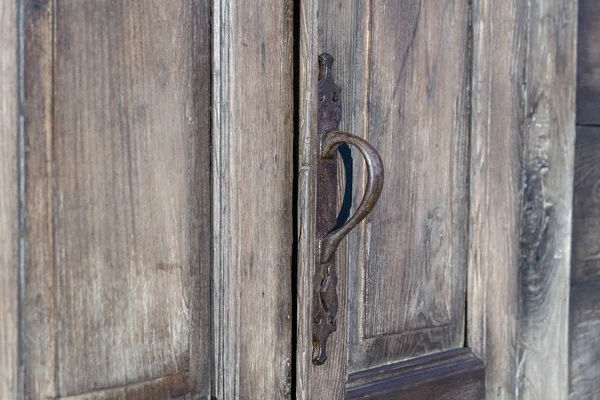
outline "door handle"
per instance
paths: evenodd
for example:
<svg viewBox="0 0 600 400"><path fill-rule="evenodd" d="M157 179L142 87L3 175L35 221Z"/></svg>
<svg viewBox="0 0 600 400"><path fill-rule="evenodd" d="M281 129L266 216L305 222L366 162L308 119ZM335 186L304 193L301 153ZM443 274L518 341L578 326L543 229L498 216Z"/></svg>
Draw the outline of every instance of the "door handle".
<svg viewBox="0 0 600 400"><path fill-rule="evenodd" d="M336 290L337 278L335 263L335 252L341 240L372 211L382 191L384 179L383 163L376 149L361 137L337 130L341 119L340 87L333 80L332 74L333 56L322 53L319 57L319 81L318 85L319 113L318 127L319 143L319 150L317 162L316 205L316 247L312 321L313 337L313 363L321 365L327 360L326 344L329 337L337 328L338 299ZM337 215L337 148L343 144L352 145L358 149L364 158L367 166L367 183L363 197L356 211L342 226L335 230Z"/></svg>

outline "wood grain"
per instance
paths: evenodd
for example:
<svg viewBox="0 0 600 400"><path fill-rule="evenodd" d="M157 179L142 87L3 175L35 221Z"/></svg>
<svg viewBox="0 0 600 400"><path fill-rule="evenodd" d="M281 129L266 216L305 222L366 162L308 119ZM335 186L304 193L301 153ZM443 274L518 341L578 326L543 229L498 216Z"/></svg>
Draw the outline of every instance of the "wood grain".
<svg viewBox="0 0 600 400"><path fill-rule="evenodd" d="M487 396L502 399L565 399L568 391L567 363L568 291L570 257L571 213L575 110L575 77L576 3L570 0L534 1L526 3L517 1L497 2L482 0L473 2L472 152L471 159L471 223L468 343L486 363Z"/></svg>
<svg viewBox="0 0 600 400"><path fill-rule="evenodd" d="M222 399L238 398L275 399L292 398L292 251L293 241L292 204L294 123L293 72L293 32L294 2L290 0L263 0L251 2L233 2L222 0L213 2L214 29L213 44L213 124L214 250L215 270L214 279L216 311L214 315L216 371L215 397Z"/></svg>
<svg viewBox="0 0 600 400"><path fill-rule="evenodd" d="M570 385L569 400L600 400L600 282L591 282L575 286L571 288L570 309Z"/></svg>
<svg viewBox="0 0 600 400"><path fill-rule="evenodd" d="M317 105L318 101L318 62L319 48L318 44L319 14L319 0L299 1L297 36L299 41L298 58L298 91L297 95L298 107L298 171L297 222L298 226L296 234L297 248L297 304L296 381L296 398L300 400L319 398L339 399L343 397L345 390L346 371L345 344L338 338L346 338L345 306L346 274L344 270L338 270L338 282L337 286L340 314L337 319L337 330L328 342L328 360L323 366L315 366L312 361L312 299L316 243L314 239L316 234L316 160L318 144L316 138L318 115ZM335 61L334 68L343 67L341 63ZM338 251L338 264L342 261ZM335 73L334 77L344 76Z"/></svg>
<svg viewBox="0 0 600 400"><path fill-rule="evenodd" d="M111 400L115 399L122 400L156 400L160 399L197 400L199 396L189 393L194 391L193 387L194 385L189 373L181 373L183 374L171 375L152 380L104 390L97 391L79 395L64 397L60 397L61 400ZM202 397L203 400L209 397Z"/></svg>
<svg viewBox="0 0 600 400"><path fill-rule="evenodd" d="M300 110L299 275L299 346L297 352L301 370L298 374L298 394L304 398L343 398L348 372L462 345L466 251L467 162L467 50L468 18L467 1L450 1L444 8L418 3L354 1L304 2L300 18ZM310 307L303 299L312 267L302 261L313 255L314 187L313 163L316 145L311 137L314 126L312 87L316 88L316 53L331 53L335 60L333 73L337 83L342 86L342 129L368 138L380 151L386 167L384 194L369 221L350 235L346 247L337 249L340 302L338 329L330 340L329 359L325 365L313 368L306 359L309 329L301 327ZM360 201L364 184L362 159L356 152L353 156L353 200ZM316 7L318 11L318 28L315 33L314 19Z"/></svg>
<svg viewBox="0 0 600 400"><path fill-rule="evenodd" d="M600 280L600 217L600 128L588 127L578 127L575 155L573 214L572 261L571 283L575 284Z"/></svg>
<svg viewBox="0 0 600 400"><path fill-rule="evenodd" d="M0 3L0 186L1 190L0 195L0 393L7 398L17 398L18 382L18 361L19 353L18 324L19 276L19 212L18 155L19 110L18 103L18 50L17 3L6 1Z"/></svg>
<svg viewBox="0 0 600 400"><path fill-rule="evenodd" d="M600 43L598 39L600 36L600 9L596 0L579 0L578 38L577 67L577 124L600 125Z"/></svg>
<svg viewBox="0 0 600 400"><path fill-rule="evenodd" d="M483 363L468 350L463 348L436 354L353 374L349 376L347 399L409 400L424 399L454 400L458 399L471 400L480 400L485 397L485 369Z"/></svg>
<svg viewBox="0 0 600 400"><path fill-rule="evenodd" d="M26 183L27 241L25 323L28 328L26 339L26 390L29 397L75 396L102 390L147 382L158 391L157 382L166 375L188 374L190 383L183 392L210 395L210 302L210 31L208 2L200 0L182 3L97 1L92 3L65 0L56 2L25 2L26 52L25 56L25 96L29 106L25 133L28 146Z"/></svg>
<svg viewBox="0 0 600 400"><path fill-rule="evenodd" d="M370 218L348 238L348 267L340 266L339 271L348 270L348 297L350 313L351 371L462 345L465 276L467 187L466 183L467 115L465 106L467 97L467 1L451 1L441 8L427 2L373 2L356 0L352 2L321 2L319 10L319 50L331 53L336 60L334 73L342 87L343 116L341 129L366 137L381 153L386 172L386 180L381 198ZM364 183L364 167L360 155L355 153L353 192L355 205L361 200Z"/></svg>
<svg viewBox="0 0 600 400"><path fill-rule="evenodd" d="M575 155L575 175L573 207L572 267L570 301L570 332L569 400L600 399L600 309L600 249L598 241L600 234L600 194L598 190L600 186L600 128L590 127L578 127Z"/></svg>
<svg viewBox="0 0 600 400"><path fill-rule="evenodd" d="M365 310L364 333L367 338L454 325L439 345L443 349L463 344L463 335L466 233L467 177L466 149L468 135L466 106L468 9L466 0L447 1L441 8L437 2L421 1L397 2L393 1L371 2L371 58L363 79L369 79L368 128L364 133L379 151L385 163L386 183L378 206L369 217L363 239L365 248ZM411 356L434 350L430 348L411 352Z"/></svg>
<svg viewBox="0 0 600 400"><path fill-rule="evenodd" d="M525 62L525 32L527 28L525 3L516 0L502 3L498 8L493 1L473 1L473 58L471 110L471 173L470 236L467 345L472 348L475 354L486 362L487 396L503 399L516 399L516 372L517 348L515 344L518 327L518 272L521 172L520 157L522 145L520 135L524 115L522 108L523 96L521 83Z"/></svg>
<svg viewBox="0 0 600 400"><path fill-rule="evenodd" d="M28 150L25 155L25 198L24 207L26 215L25 232L26 241L24 278L26 286L24 295L23 312L24 341L23 364L25 374L24 385L24 393L31 398L54 398L57 393L56 383L57 361L57 329L56 289L53 238L52 159L52 126L53 122L52 109L53 83L52 73L53 65L53 20L54 16L53 1L47 0L42 2L27 1L23 4L24 40L24 94L26 105L24 119L24 135L25 145Z"/></svg>
<svg viewBox="0 0 600 400"><path fill-rule="evenodd" d="M525 96L522 132L523 148L522 159L523 171L520 238L519 284L519 306L518 367L516 371L518 396L524 398L565 399L568 391L568 306L570 270L574 148L575 144L575 114L577 3L572 0L538 0L528 3L527 61L524 72Z"/></svg>

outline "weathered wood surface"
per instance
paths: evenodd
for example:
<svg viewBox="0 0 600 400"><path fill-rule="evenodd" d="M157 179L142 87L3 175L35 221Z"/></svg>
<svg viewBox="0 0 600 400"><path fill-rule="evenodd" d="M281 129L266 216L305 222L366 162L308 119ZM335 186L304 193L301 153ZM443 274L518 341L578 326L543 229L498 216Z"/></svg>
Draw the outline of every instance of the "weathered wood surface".
<svg viewBox="0 0 600 400"><path fill-rule="evenodd" d="M573 213L572 266L571 283L575 284L600 280L600 128L588 127L578 127L577 132L577 140L575 158Z"/></svg>
<svg viewBox="0 0 600 400"><path fill-rule="evenodd" d="M25 2L25 90L26 104L25 137L27 145L25 187L26 243L24 323L26 328L24 361L26 395L32 398L82 395L93 391L100 399L131 385L143 392L164 390L184 393L210 394L210 292L210 10L207 1L167 2L123 2L107 1L86 2L82 1ZM189 377L180 383L162 377L181 374Z"/></svg>
<svg viewBox="0 0 600 400"><path fill-rule="evenodd" d="M345 390L347 372L462 345L464 322L464 287L466 270L467 140L468 10L466 1L452 1L444 9L432 4L357 1L304 2L300 22L300 121L299 263L299 303L298 392L307 398L343 398ZM312 168L316 145L310 138L314 127L313 90L316 86L316 54L327 52L334 56L334 78L342 87L343 114L340 128L365 137L379 149L386 167L386 181L382 197L368 221L350 235L347 248L338 249L338 286L340 301L338 329L330 339L329 358L325 366L313 367L306 358L310 351L309 328L302 329L302 324L310 321L306 296L312 267L301 260L312 259L313 213L314 178ZM360 202L364 185L363 162L358 153L353 155L353 199ZM315 33L314 19L318 7L318 29ZM351 340L349 353L345 341L348 336Z"/></svg>
<svg viewBox="0 0 600 400"><path fill-rule="evenodd" d="M573 206L573 223L570 313L570 387L569 400L600 399L600 229L600 128L592 127L578 127L575 157L575 174Z"/></svg>
<svg viewBox="0 0 600 400"><path fill-rule="evenodd" d="M596 281L573 286L571 290L570 309L570 387L569 400L600 400L600 282Z"/></svg>
<svg viewBox="0 0 600 400"><path fill-rule="evenodd" d="M348 391L345 398L350 399L406 400L425 399L448 400L480 400L485 398L485 368L482 362L478 359L467 349L462 348L427 356L362 372L354 373L349 376Z"/></svg>
<svg viewBox="0 0 600 400"><path fill-rule="evenodd" d="M364 136L378 149L384 161L386 180L381 197L372 214L348 240L348 268L349 279L348 302L351 311L349 326L355 327L351 333L350 370L356 370L463 345L467 186L466 181L467 115L466 111L468 44L467 1L451 1L443 9L427 2L321 2L319 13L320 51L330 52L337 61L333 71L342 87L343 116L341 129ZM354 154L354 204L360 201L364 184L364 167L360 155Z"/></svg>
<svg viewBox="0 0 600 400"><path fill-rule="evenodd" d="M17 398L18 354L18 322L19 242L19 200L18 167L17 158L19 153L18 138L19 128L18 117L19 113L18 100L18 52L17 3L13 1L2 1L0 5L0 397Z"/></svg>
<svg viewBox="0 0 600 400"><path fill-rule="evenodd" d="M293 75L293 0L264 0L249 2L213 1L214 36L213 41L213 174L214 256L215 268L214 281L216 310L214 314L216 375L215 396L220 399L279 399L292 397L292 259L293 237L292 205L294 120Z"/></svg>
<svg viewBox="0 0 600 400"><path fill-rule="evenodd" d="M577 5L573 0L537 0L529 2L514 1L500 2L478 0L473 2L473 67L472 90L471 218L468 344L486 362L486 387L488 397L502 399L566 399L568 390L567 360L568 348L567 328L570 252L570 240L575 110L575 52Z"/></svg>
<svg viewBox="0 0 600 400"><path fill-rule="evenodd" d="M577 124L600 125L600 39L600 9L597 0L578 0L579 8L578 39L577 68Z"/></svg>
<svg viewBox="0 0 600 400"><path fill-rule="evenodd" d="M52 110L53 28L54 6L51 0L41 2L27 1L23 3L24 42L23 47L24 76L23 95L25 100L24 121L24 138L27 151L25 155L24 208L26 213L25 236L26 241L24 277L25 287L23 310L24 345L23 349L24 393L31 398L54 398L57 393L57 342L56 275L53 241L53 201L52 184L53 119Z"/></svg>
<svg viewBox="0 0 600 400"><path fill-rule="evenodd" d="M179 374L166 376L148 381L133 384L120 387L101 390L74 396L60 397L60 400L149 400L153 399L160 400L166 399L187 400L203 400L210 397L200 397L195 393L193 380L188 372Z"/></svg>
<svg viewBox="0 0 600 400"><path fill-rule="evenodd" d="M337 330L330 339L328 345L328 362L321 366L315 366L312 362L312 305L314 266L316 243L314 239L316 223L316 172L315 163L318 144L316 138L318 115L318 59L319 51L318 40L319 0L300 1L297 13L298 23L296 33L299 41L298 56L298 89L297 98L298 126L297 193L297 229L295 233L297 249L296 301L297 335L296 348L296 386L295 395L298 400L308 400L316 398L324 398L337 399L342 398L345 391L346 373L345 345L340 346L337 337L346 337L345 306L345 271L338 269L338 282L337 287L340 313L337 319ZM333 68L337 68L339 63L336 61ZM342 262L338 255L338 263Z"/></svg>
<svg viewBox="0 0 600 400"><path fill-rule="evenodd" d="M385 164L386 181L379 203L366 223L359 242L353 243L363 255L353 259L355 275L364 275L365 281L351 291L352 298L360 298L359 293L365 292L357 308L365 310L362 337L373 339L365 351L365 366L459 346L463 344L464 292L466 270L467 184L467 107L468 15L467 0L447 1L442 8L436 1L385 2L370 2L370 40L367 44L369 55L360 82L366 81L364 89L368 96L358 109L367 115L354 118L364 119L364 130L356 126L357 133L362 134L378 149ZM399 335L394 345L383 344L385 335ZM397 354L371 354L386 349ZM364 182L364 172L359 168L359 182ZM350 105L358 99L349 98Z"/></svg>

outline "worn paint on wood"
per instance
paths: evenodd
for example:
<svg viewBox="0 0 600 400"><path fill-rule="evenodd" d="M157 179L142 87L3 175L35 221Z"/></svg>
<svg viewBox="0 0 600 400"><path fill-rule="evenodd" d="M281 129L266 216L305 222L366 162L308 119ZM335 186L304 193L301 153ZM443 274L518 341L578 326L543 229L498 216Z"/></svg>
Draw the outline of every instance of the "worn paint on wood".
<svg viewBox="0 0 600 400"><path fill-rule="evenodd" d="M157 388L165 375L187 374L189 383L180 393L210 394L210 300L210 35L209 3L201 0L182 3L97 1L92 3L65 0L54 2L25 2L25 94L28 105L25 133L29 151L26 158L26 297L23 322L27 325L25 367L27 396L38 398L98 393L128 384Z"/></svg>
<svg viewBox="0 0 600 400"><path fill-rule="evenodd" d="M214 27L213 48L214 71L213 78L213 191L215 286L214 300L216 309L214 314L216 375L215 397L224 399L235 398L279 399L291 397L292 373L292 248L293 244L292 201L294 124L293 73L293 0L265 0L249 2L233 2L221 0L213 2Z"/></svg>
<svg viewBox="0 0 600 400"><path fill-rule="evenodd" d="M471 223L468 344L486 363L487 396L502 399L565 399L567 395L567 334L570 228L575 112L575 62L576 2L570 0L497 2L482 0L473 2L473 45L471 179Z"/></svg>
<svg viewBox="0 0 600 400"><path fill-rule="evenodd" d="M0 352L0 395L17 399L18 355L18 291L19 253L19 194L17 157L19 153L18 146L19 116L18 99L18 56L17 1L5 1L0 4L0 189Z"/></svg>

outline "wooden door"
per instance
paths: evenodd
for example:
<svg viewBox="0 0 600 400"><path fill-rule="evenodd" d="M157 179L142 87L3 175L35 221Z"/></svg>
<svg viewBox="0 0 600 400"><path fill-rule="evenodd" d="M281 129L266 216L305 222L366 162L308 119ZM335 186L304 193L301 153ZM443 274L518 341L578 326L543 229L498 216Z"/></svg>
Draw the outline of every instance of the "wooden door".
<svg viewBox="0 0 600 400"><path fill-rule="evenodd" d="M207 1L168 2L156 1L62 1L22 2L22 76L21 170L22 232L20 283L21 372L19 392L26 398L161 398L210 394L211 313L204 305L210 302L210 102L210 9Z"/></svg>
<svg viewBox="0 0 600 400"><path fill-rule="evenodd" d="M229 1L177 0L21 0L0 2L0 340L0 399L175 399L289 398L291 392L293 205L293 9L291 1L264 1L230 6Z"/></svg>
<svg viewBox="0 0 600 400"><path fill-rule="evenodd" d="M0 398L59 399L331 399L354 398L409 399L564 399L567 395L567 344L571 200L573 177L576 4L570 0L449 0L443 3L431 0L214 0L20 0L0 2L0 359ZM364 137L380 150L386 171L384 191L375 211L338 248L339 327L329 340L329 360L321 366L312 364L311 315L315 247L317 123L317 57L322 51L334 55L334 79L342 86L342 129ZM364 167L358 154L353 154L351 193L356 204L364 187Z"/></svg>
<svg viewBox="0 0 600 400"><path fill-rule="evenodd" d="M422 1L314 1L302 2L300 14L300 104L299 279L299 298L310 298L313 286L314 222L317 143L314 135L316 123L316 55L324 51L334 56L333 76L341 87L342 117L340 129L363 137L379 150L386 171L383 193L373 212L337 250L339 310L336 330L328 340L328 360L321 366L312 363L310 327L311 302L299 302L298 382L298 398L446 399L565 399L567 395L567 334L570 228L574 134L574 102L576 5L571 1ZM365 185L365 170L360 153L353 153L351 191L356 207Z"/></svg>

